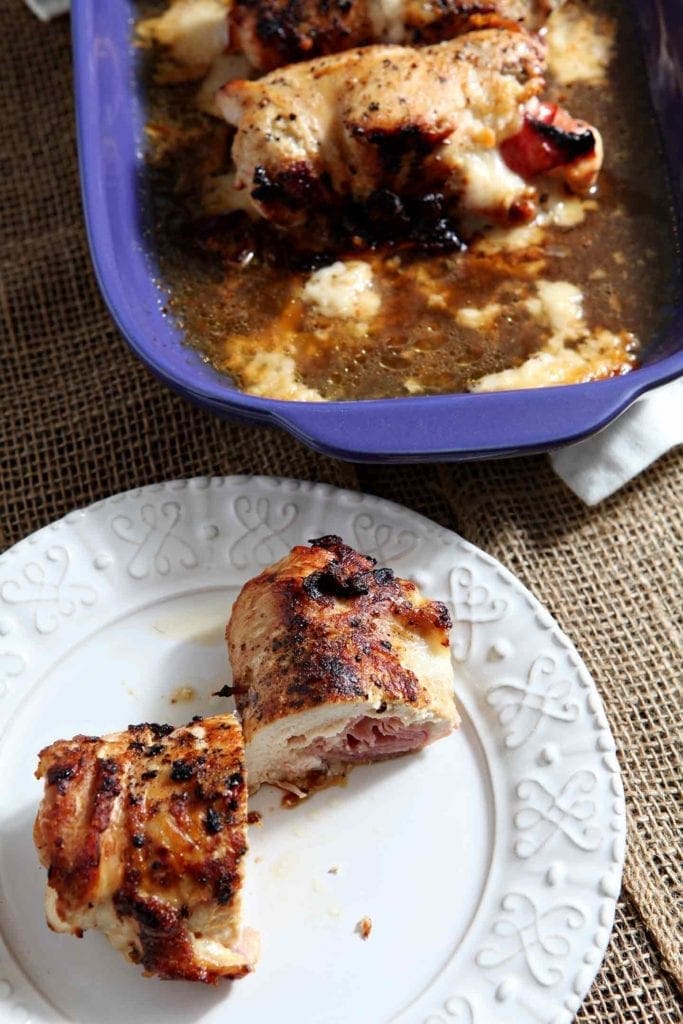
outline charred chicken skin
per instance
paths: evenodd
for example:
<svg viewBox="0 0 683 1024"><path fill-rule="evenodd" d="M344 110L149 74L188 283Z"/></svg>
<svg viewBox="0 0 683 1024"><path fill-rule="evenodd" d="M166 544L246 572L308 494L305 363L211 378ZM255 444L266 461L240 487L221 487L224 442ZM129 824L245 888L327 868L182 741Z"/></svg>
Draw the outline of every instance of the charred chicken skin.
<svg viewBox="0 0 683 1024"><path fill-rule="evenodd" d="M439 42L476 29L513 23L523 24L530 29L539 29L552 8L554 0L412 0L233 0L229 16L230 48L243 53L258 71L269 71L281 66L374 43L395 43L415 45Z"/></svg>
<svg viewBox="0 0 683 1024"><path fill-rule="evenodd" d="M423 597L415 584L400 578L344 544L338 536L328 536L294 548L291 553L244 586L233 608L226 635L233 670L235 699L242 718L250 789L256 789L266 781L303 794L327 776L340 774L356 763L370 762L417 750L452 731L460 723L453 698L453 674L449 645L450 616L444 604Z"/></svg>
<svg viewBox="0 0 683 1024"><path fill-rule="evenodd" d="M246 851L246 786L241 729L232 715L194 720L185 728L145 724L103 737L81 736L53 743L40 753L37 777L45 780L45 791L34 828L34 839L43 865L49 870L46 897L47 922L53 930L80 935L88 928L99 928L122 954L149 973L165 978L214 982L221 977L237 978L251 970L257 953L255 933L241 933L240 914L243 857Z"/></svg>
<svg viewBox="0 0 683 1024"><path fill-rule="evenodd" d="M372 219L378 210L387 218L408 223L430 206L457 226L471 216L507 226L532 219L537 195L533 182L540 173L557 175L574 191L585 192L593 186L601 167L602 150L599 132L556 106L541 101L545 55L541 40L521 30L485 29L436 45L423 47L373 46L286 67L255 81L235 81L222 88L217 101L224 117L237 128L232 153L236 169L235 188L247 191L252 212L285 229L304 225L316 212L354 209Z"/></svg>

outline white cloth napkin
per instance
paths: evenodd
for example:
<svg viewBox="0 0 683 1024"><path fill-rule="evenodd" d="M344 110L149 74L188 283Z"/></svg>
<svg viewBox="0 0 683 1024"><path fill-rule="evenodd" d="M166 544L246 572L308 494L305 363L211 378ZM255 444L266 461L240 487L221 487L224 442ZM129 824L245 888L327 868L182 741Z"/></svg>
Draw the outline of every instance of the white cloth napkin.
<svg viewBox="0 0 683 1024"><path fill-rule="evenodd" d="M68 12L70 5L69 0L24 0L29 9L43 21L47 21L57 16Z"/></svg>
<svg viewBox="0 0 683 1024"><path fill-rule="evenodd" d="M553 468L575 494L590 506L597 504L618 490L671 448L683 444L683 378L679 378L642 396L618 418L602 430L585 440L551 453L550 458Z"/></svg>

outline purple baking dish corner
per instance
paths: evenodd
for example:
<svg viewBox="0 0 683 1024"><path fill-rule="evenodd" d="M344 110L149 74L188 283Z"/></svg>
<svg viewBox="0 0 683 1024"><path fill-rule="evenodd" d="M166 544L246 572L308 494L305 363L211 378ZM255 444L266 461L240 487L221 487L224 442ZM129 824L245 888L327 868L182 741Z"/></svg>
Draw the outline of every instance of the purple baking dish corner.
<svg viewBox="0 0 683 1024"><path fill-rule="evenodd" d="M350 402L304 403L259 398L241 393L182 342L182 334L162 312L164 296L156 281L155 259L146 241L143 205L139 183L143 167L143 107L136 83L131 0L71 0L79 158L87 229L96 275L111 314L134 352L162 381L200 407L219 416L282 427L318 451L341 458L372 462L406 462L473 459L543 451L577 440L602 428L649 388L683 374L683 303L677 308L665 332L647 347L642 367L623 376L588 384L486 394L459 394ZM679 232L683 223L683 4L678 0L653 0L636 4L653 97L664 139L675 195Z"/></svg>

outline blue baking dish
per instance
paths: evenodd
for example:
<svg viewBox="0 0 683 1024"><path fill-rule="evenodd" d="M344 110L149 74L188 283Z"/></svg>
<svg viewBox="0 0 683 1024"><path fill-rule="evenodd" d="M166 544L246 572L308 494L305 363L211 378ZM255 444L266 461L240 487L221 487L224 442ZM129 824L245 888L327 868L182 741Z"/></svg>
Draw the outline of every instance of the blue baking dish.
<svg viewBox="0 0 683 1024"><path fill-rule="evenodd" d="M87 228L97 278L111 313L133 351L165 383L197 405L222 417L280 426L316 450L342 458L373 462L460 460L544 451L577 440L602 428L647 390L683 373L683 303L679 306L662 335L652 340L638 369L619 377L593 383L487 394L463 394L322 403L291 402L255 397L240 392L183 343L182 333L161 310L165 302L145 224L144 177L144 98L139 94L132 40L133 5L129 0L72 0L79 157ZM678 0L650 0L633 4L640 26L654 104L662 131L673 186L679 230L683 221L683 4Z"/></svg>

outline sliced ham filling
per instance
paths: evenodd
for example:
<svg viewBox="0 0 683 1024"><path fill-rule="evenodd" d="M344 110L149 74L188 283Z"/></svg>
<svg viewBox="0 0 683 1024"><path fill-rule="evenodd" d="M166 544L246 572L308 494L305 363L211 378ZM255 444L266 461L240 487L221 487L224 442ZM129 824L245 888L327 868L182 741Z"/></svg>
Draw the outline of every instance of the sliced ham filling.
<svg viewBox="0 0 683 1024"><path fill-rule="evenodd" d="M307 748L307 752L320 757L327 761L338 761L349 762L374 760L420 749L444 733L431 725L422 723L407 726L398 717L378 718L364 716L349 723L345 730L332 737L320 738L316 740Z"/></svg>

